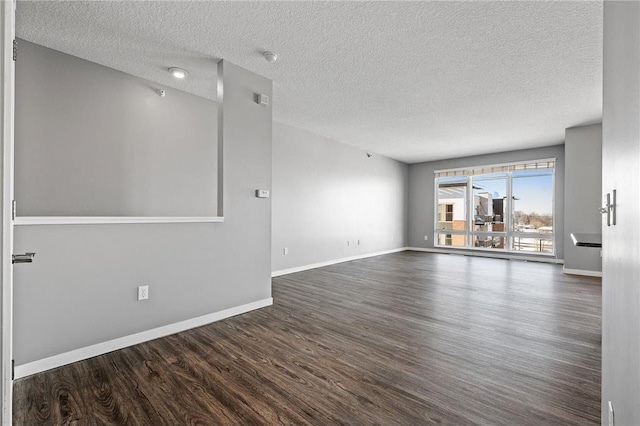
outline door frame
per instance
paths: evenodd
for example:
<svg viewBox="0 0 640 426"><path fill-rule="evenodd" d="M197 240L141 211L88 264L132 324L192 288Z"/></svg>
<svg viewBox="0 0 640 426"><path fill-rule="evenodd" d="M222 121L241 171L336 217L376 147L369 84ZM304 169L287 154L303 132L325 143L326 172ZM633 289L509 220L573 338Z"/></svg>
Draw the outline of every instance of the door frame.
<svg viewBox="0 0 640 426"><path fill-rule="evenodd" d="M14 135L15 63L13 59L13 51L15 36L15 0L3 0L0 4L0 49L1 53L0 80L0 89L2 93L2 103L0 108L1 118L1 134L0 147L2 154L2 195L0 203L2 222L2 243L0 247L2 284L1 295L1 322L2 336L0 344L0 349L2 360L2 367L0 371L2 415L1 420L1 425L12 425L13 380L12 376L13 344L13 268L12 264L13 244L13 175Z"/></svg>

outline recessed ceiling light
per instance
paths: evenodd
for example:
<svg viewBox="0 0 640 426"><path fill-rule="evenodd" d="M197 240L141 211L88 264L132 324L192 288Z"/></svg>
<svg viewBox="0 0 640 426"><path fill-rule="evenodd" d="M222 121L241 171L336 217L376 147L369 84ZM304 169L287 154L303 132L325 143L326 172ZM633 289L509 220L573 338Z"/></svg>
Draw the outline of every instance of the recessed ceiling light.
<svg viewBox="0 0 640 426"><path fill-rule="evenodd" d="M173 75L174 78L181 79L185 79L188 74L189 73L185 70L180 68L174 67L172 67L167 70Z"/></svg>

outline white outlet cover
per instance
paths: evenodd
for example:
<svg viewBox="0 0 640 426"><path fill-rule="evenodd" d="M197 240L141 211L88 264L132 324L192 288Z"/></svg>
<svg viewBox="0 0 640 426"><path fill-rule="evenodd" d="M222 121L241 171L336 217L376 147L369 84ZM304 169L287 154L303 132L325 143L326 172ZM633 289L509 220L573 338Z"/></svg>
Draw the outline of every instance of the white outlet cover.
<svg viewBox="0 0 640 426"><path fill-rule="evenodd" d="M139 286L138 289L138 300L147 300L149 296L149 292L148 285L144 286Z"/></svg>
<svg viewBox="0 0 640 426"><path fill-rule="evenodd" d="M425 235L424 238L425 241L429 240L428 239L428 235Z"/></svg>
<svg viewBox="0 0 640 426"><path fill-rule="evenodd" d="M285 247L283 250L283 254L286 255L287 255L289 251L288 247Z"/></svg>

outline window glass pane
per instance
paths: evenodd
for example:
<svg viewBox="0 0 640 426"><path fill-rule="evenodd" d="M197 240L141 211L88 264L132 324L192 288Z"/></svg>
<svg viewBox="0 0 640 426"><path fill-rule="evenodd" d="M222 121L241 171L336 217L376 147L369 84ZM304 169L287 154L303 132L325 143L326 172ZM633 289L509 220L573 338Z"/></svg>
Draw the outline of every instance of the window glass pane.
<svg viewBox="0 0 640 426"><path fill-rule="evenodd" d="M553 175L542 175L544 176L516 177L512 178L512 230L516 233L526 233L553 232Z"/></svg>
<svg viewBox="0 0 640 426"><path fill-rule="evenodd" d="M521 170L513 171L512 174L513 177L522 177L540 175L552 175L553 173L553 169L534 169L530 170Z"/></svg>
<svg viewBox="0 0 640 426"><path fill-rule="evenodd" d="M437 235L437 245L443 246L462 247L466 246L466 235L447 234L441 233Z"/></svg>
<svg viewBox="0 0 640 426"><path fill-rule="evenodd" d="M443 177L437 178L438 183L443 185L446 186L446 184L455 183L466 183L467 181L467 177L465 176L454 176L450 177Z"/></svg>
<svg viewBox="0 0 640 426"><path fill-rule="evenodd" d="M498 235L472 235L472 246L475 248L483 248L496 249L505 250L505 245L506 237Z"/></svg>
<svg viewBox="0 0 640 426"><path fill-rule="evenodd" d="M515 251L543 253L547 253L551 254L554 253L554 241L552 236L548 237L544 237L540 235L528 235L524 232L523 234L519 234L513 237L511 249Z"/></svg>
<svg viewBox="0 0 640 426"><path fill-rule="evenodd" d="M508 173L493 173L489 174L483 174L474 176L473 179L477 181L478 180L501 179L500 178L506 179L508 175L506 174Z"/></svg>
<svg viewBox="0 0 640 426"><path fill-rule="evenodd" d="M507 182L506 175L501 175L505 177L498 177L495 175L485 175L472 178L473 195L473 231L492 232L496 231L501 232L505 231L504 222L504 202L506 197L507 187Z"/></svg>
<svg viewBox="0 0 640 426"><path fill-rule="evenodd" d="M437 200L438 204L437 211L437 230L454 230L463 231L467 229L467 177L450 177L437 179ZM461 236L454 240L462 240L462 246L464 246L464 241L465 237ZM445 243L441 243L438 240L438 244L445 245L452 245Z"/></svg>

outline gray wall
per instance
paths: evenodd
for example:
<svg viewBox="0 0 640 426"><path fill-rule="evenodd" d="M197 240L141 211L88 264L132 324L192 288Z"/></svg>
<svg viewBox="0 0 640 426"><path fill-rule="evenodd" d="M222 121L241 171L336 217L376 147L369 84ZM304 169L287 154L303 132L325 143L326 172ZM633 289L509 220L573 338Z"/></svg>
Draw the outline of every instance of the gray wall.
<svg viewBox="0 0 640 426"><path fill-rule="evenodd" d="M599 210L602 200L601 193L602 171L602 126L599 124L565 129L565 202L564 221L565 225L564 242L564 268L589 271L601 271L601 263L600 250L591 248L574 246L570 237L570 233L601 233L601 226L602 216Z"/></svg>
<svg viewBox="0 0 640 426"><path fill-rule="evenodd" d="M20 58L16 66L16 128L15 189L19 216L216 216L217 198L217 106L215 102L166 87L166 97L160 97L156 92L161 86L145 80L50 49L20 40Z"/></svg>
<svg viewBox="0 0 640 426"><path fill-rule="evenodd" d="M607 401L613 401L616 426L640 425L640 2L614 2L604 1L604 9L603 160L603 194L617 189L617 226L602 226L603 238L603 263L602 348L603 352L602 385L602 425L608 424Z"/></svg>
<svg viewBox="0 0 640 426"><path fill-rule="evenodd" d="M224 179L225 223L118 225L51 226L16 227L15 252L36 251L37 255L34 264L15 266L15 359L17 365L127 335L271 297L270 262L271 200L254 198L254 189L271 187L271 158L272 118L271 109L254 104L254 93L271 94L271 81L225 62L224 133L225 138ZM136 301L136 286L149 284L149 301Z"/></svg>
<svg viewBox="0 0 640 426"><path fill-rule="evenodd" d="M409 247L428 248L434 248L434 171L438 170L478 165L487 165L550 158L557 158L555 177L555 230L557 237L556 253L558 258L563 258L564 242L562 236L564 232L564 145L558 145L549 147L492 154L413 164L409 166L409 228L408 243ZM424 236L428 236L428 240L424 240Z"/></svg>
<svg viewBox="0 0 640 426"><path fill-rule="evenodd" d="M273 147L273 224L272 269L275 271L406 246L407 165L379 155L368 158L365 151L300 129L274 122ZM285 246L290 251L284 256Z"/></svg>

